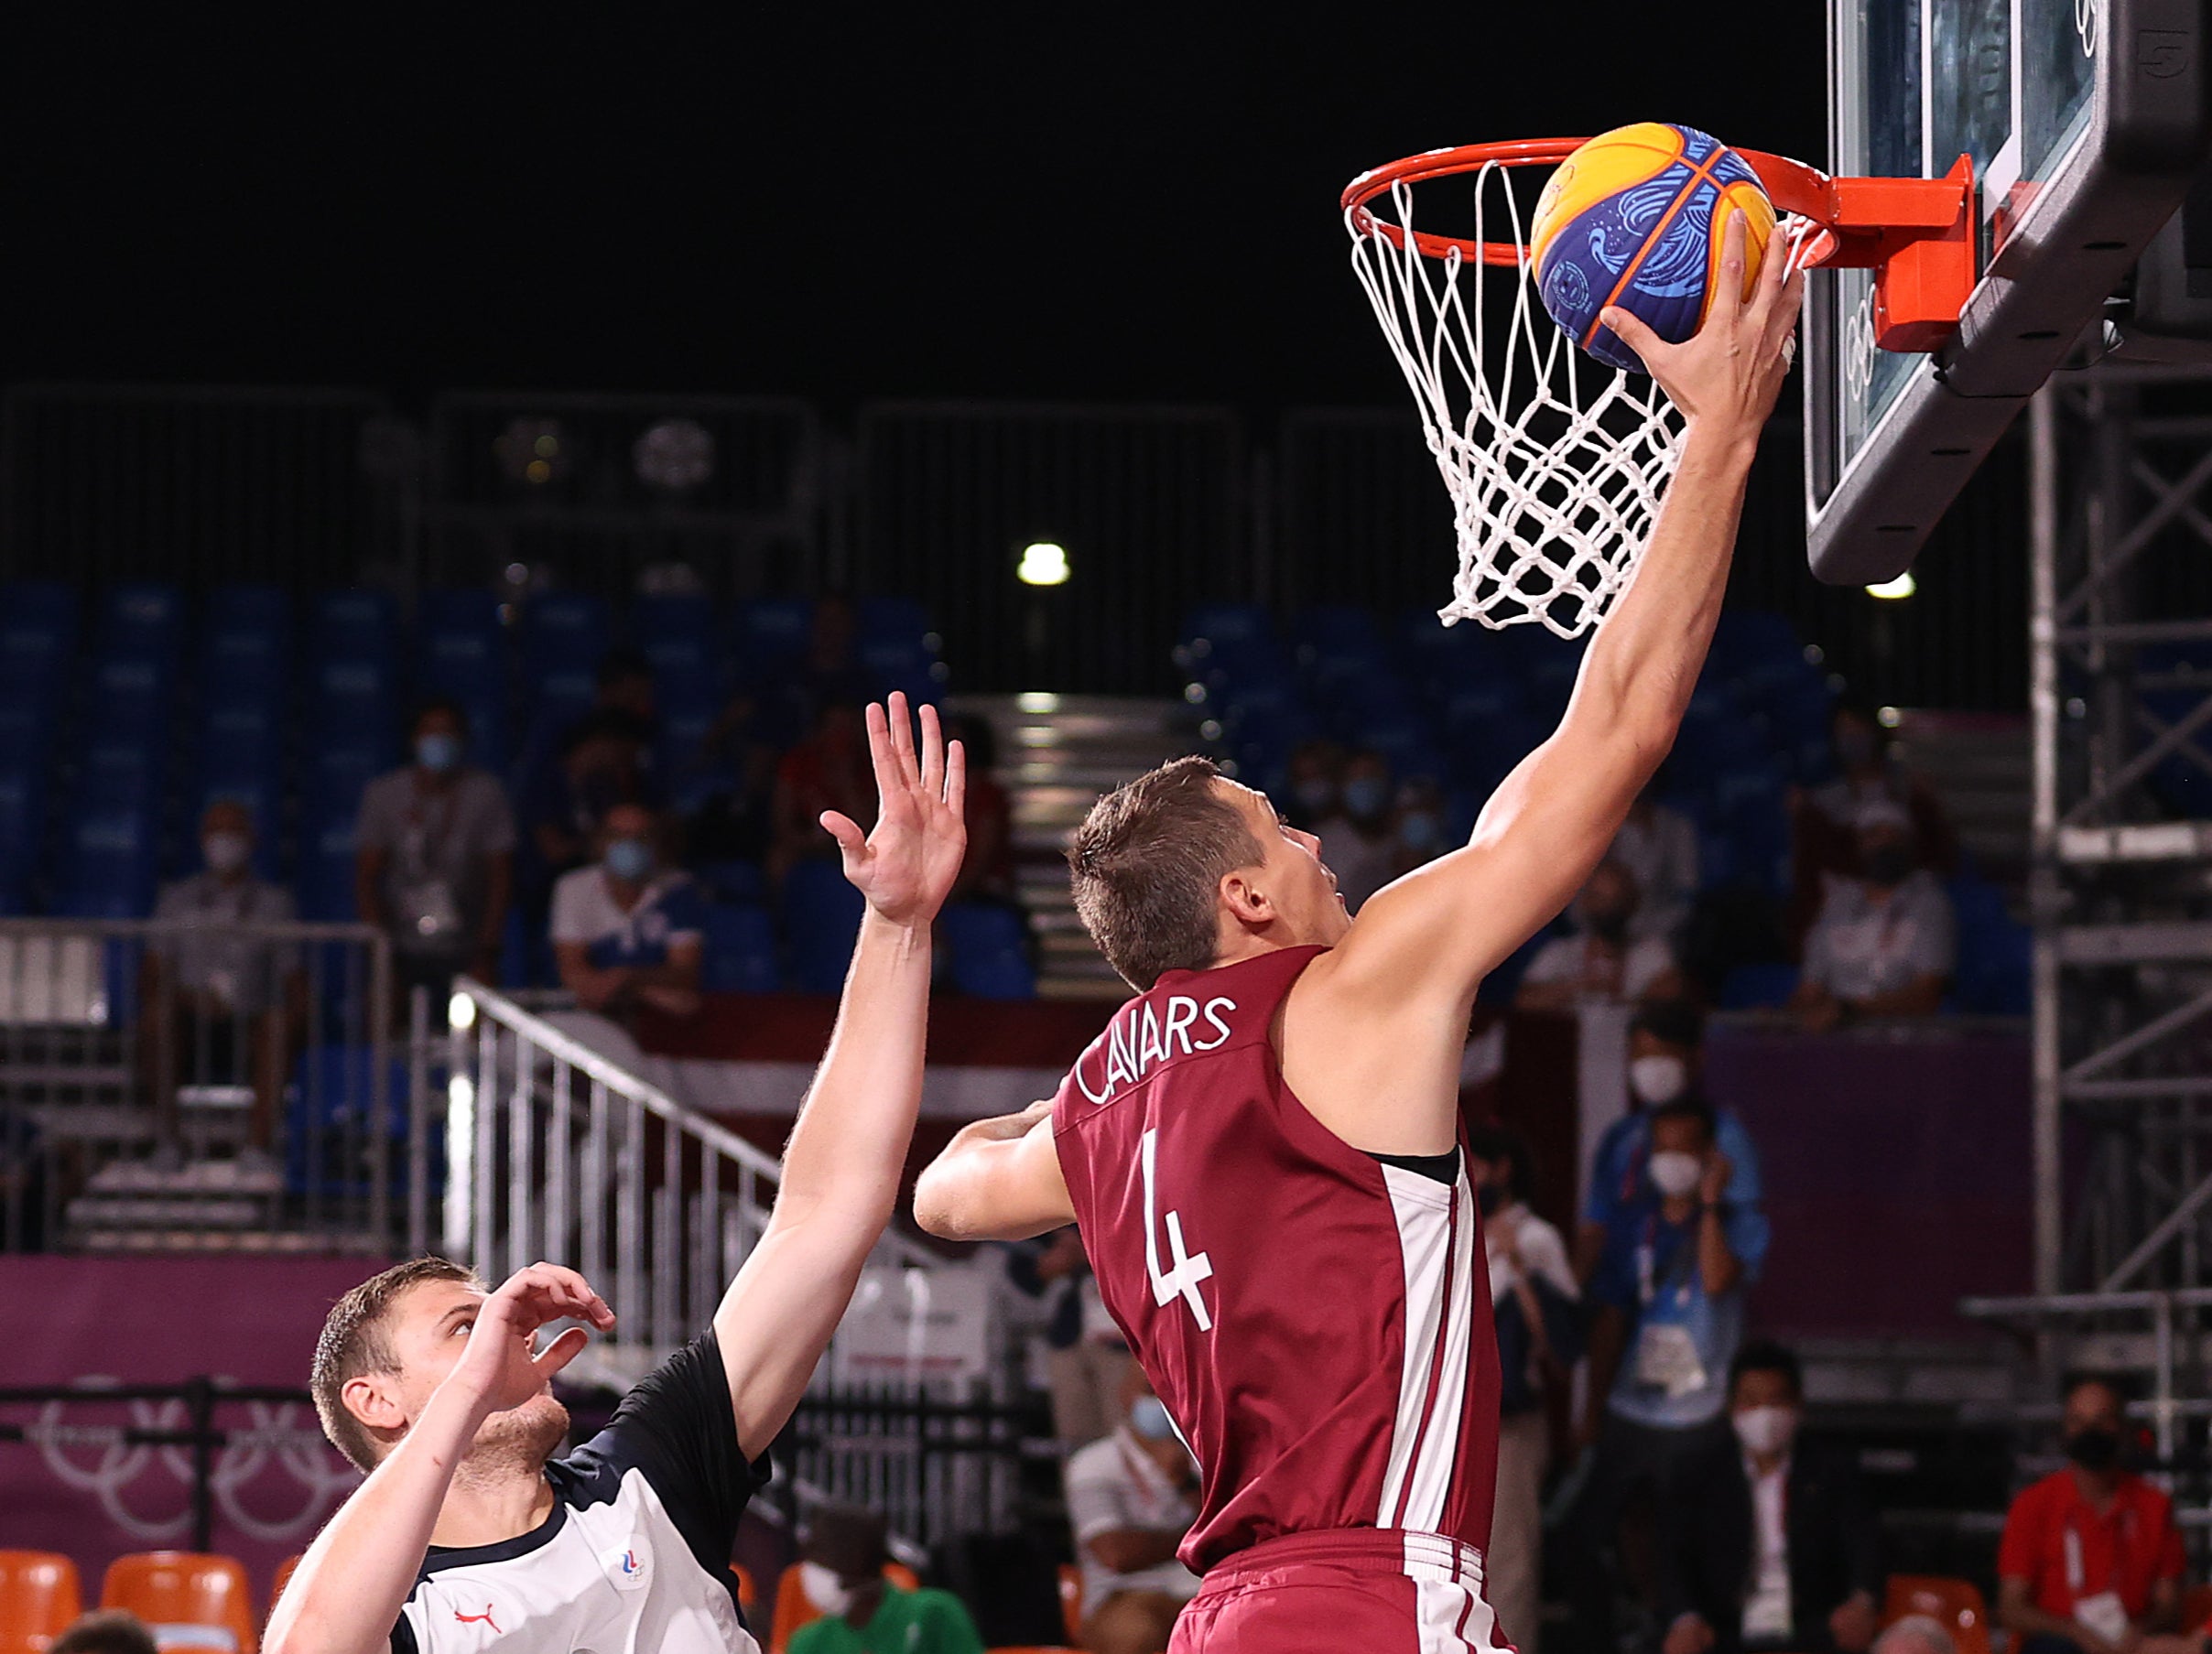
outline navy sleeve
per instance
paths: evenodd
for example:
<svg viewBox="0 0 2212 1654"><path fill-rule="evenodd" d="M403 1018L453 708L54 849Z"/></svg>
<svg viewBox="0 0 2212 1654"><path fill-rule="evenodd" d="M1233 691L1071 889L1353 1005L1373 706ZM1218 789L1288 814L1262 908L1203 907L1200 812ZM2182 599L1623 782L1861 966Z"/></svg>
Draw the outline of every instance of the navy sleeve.
<svg viewBox="0 0 2212 1654"><path fill-rule="evenodd" d="M393 1629L389 1641L391 1654L418 1654L418 1646L410 1624L403 1617Z"/></svg>
<svg viewBox="0 0 2212 1654"><path fill-rule="evenodd" d="M743 1508L771 1476L768 1457L747 1462L737 1440L732 1402L717 1340L711 1329L678 1350L626 1394L606 1428L558 1465L561 1478L583 1499L612 1498L628 1469L640 1469L701 1566L719 1575L727 1568Z"/></svg>

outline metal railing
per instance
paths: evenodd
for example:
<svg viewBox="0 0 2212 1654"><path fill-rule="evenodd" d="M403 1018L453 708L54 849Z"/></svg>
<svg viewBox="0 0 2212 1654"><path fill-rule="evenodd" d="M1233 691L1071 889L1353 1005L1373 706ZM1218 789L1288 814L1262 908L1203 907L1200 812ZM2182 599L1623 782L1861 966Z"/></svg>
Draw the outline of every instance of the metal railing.
<svg viewBox="0 0 2212 1654"><path fill-rule="evenodd" d="M450 1173L439 1225L445 1252L494 1280L541 1258L580 1270L615 1307L618 1324L570 1368L579 1381L625 1388L710 1323L721 1297L766 1227L781 1168L774 1157L507 996L464 977L453 985L442 1080L418 1047L418 1084L445 1086ZM976 1317L978 1292L951 1290L970 1270L894 1229L878 1241L856 1303L874 1302L890 1282L908 1282L901 1300L918 1307L915 1349L884 1356L879 1340L856 1358L855 1311L832 1343L783 1447L799 1499L850 1498L882 1510L895 1530L930 1540L958 1531L1013 1525L1020 1496L1022 1389L995 1317ZM959 1296L991 1356L951 1371L920 1344L930 1310Z"/></svg>
<svg viewBox="0 0 2212 1654"><path fill-rule="evenodd" d="M433 1121L406 1106L394 1073L390 944L374 927L353 924L0 919L0 1250L352 1245L380 1250L397 1238L393 1220L399 1139L428 1185Z"/></svg>

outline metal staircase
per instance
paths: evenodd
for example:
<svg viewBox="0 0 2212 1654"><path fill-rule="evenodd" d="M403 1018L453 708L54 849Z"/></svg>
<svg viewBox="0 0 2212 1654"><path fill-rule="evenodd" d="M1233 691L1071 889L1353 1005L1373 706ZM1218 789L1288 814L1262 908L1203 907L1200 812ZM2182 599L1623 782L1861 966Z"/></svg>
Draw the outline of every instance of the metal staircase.
<svg viewBox="0 0 2212 1654"><path fill-rule="evenodd" d="M952 697L951 709L988 720L999 740L1001 781L1012 797L1019 895L1039 946L1039 996L1053 999L1122 999L1130 991L1093 946L1071 907L1064 854L1071 836L1097 797L1171 757L1200 749L1177 702L1136 697L1035 694Z"/></svg>

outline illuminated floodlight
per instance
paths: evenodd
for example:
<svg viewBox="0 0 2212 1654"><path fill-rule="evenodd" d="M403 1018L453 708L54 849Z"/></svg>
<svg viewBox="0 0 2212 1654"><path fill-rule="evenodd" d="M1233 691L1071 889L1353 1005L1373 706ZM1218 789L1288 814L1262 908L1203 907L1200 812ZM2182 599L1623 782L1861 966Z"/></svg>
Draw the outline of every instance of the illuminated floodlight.
<svg viewBox="0 0 2212 1654"><path fill-rule="evenodd" d="M1029 544L1023 551L1016 570L1017 578L1024 583L1035 586L1055 586L1066 583L1070 576L1069 561L1064 546L1049 542Z"/></svg>
<svg viewBox="0 0 2212 1654"><path fill-rule="evenodd" d="M1911 571L1907 570L1892 580L1866 586L1865 589L1868 595L1881 600L1902 600L1911 598L1916 592L1916 582Z"/></svg>
<svg viewBox="0 0 2212 1654"><path fill-rule="evenodd" d="M456 992L450 998L449 1003L449 1025L453 1030L466 1032L475 1022L476 1008L473 1000L466 994Z"/></svg>

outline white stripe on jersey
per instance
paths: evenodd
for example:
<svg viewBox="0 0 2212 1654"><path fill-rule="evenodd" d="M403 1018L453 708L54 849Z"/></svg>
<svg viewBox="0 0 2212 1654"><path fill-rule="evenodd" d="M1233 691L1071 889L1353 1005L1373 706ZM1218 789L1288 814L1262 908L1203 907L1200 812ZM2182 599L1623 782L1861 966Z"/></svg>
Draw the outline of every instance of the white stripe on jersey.
<svg viewBox="0 0 2212 1654"><path fill-rule="evenodd" d="M1414 1171L1386 1163L1381 1166L1396 1220L1404 1272L1406 1313L1400 1397L1376 1522L1379 1527L1430 1530L1439 1527L1452 1479L1469 1375L1475 1227L1470 1193L1463 1174L1448 1186Z"/></svg>

